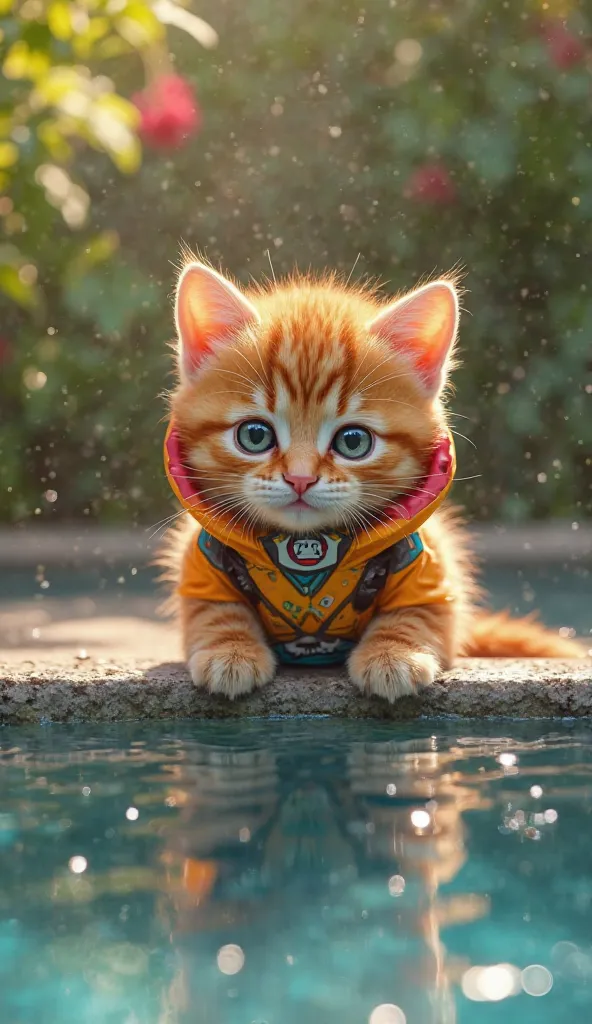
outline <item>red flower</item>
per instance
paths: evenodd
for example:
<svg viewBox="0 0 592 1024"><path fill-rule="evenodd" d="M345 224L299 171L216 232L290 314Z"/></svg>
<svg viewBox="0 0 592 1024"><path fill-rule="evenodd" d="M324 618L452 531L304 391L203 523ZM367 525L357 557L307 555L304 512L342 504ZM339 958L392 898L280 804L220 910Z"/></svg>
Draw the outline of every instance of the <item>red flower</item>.
<svg viewBox="0 0 592 1024"><path fill-rule="evenodd" d="M568 30L564 22L559 19L553 19L544 26L543 33L551 62L560 70L564 71L581 62L585 56L586 48L583 40Z"/></svg>
<svg viewBox="0 0 592 1024"><path fill-rule="evenodd" d="M456 197L456 189L445 166L438 163L429 163L421 166L414 171L407 184L405 194L417 200L428 203L445 205L454 201Z"/></svg>
<svg viewBox="0 0 592 1024"><path fill-rule="evenodd" d="M198 131L202 122L201 112L192 88L186 80L177 75L171 74L158 78L132 99L141 113L140 135L147 144L160 149L176 148L184 144L190 135Z"/></svg>

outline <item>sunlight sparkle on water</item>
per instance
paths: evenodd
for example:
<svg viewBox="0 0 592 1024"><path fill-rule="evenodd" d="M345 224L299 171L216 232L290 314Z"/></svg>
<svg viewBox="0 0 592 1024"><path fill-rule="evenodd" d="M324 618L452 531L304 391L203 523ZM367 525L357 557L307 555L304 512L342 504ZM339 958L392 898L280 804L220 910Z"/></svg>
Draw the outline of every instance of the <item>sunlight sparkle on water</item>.
<svg viewBox="0 0 592 1024"><path fill-rule="evenodd" d="M418 809L411 812L411 822L414 827L422 830L428 828L431 822L430 814L425 810Z"/></svg>
<svg viewBox="0 0 592 1024"><path fill-rule="evenodd" d="M531 996L538 997L546 995L551 989L553 985L553 976L549 970L541 965L533 964L526 967L521 973L521 982L524 992Z"/></svg>
<svg viewBox="0 0 592 1024"><path fill-rule="evenodd" d="M85 857L80 855L76 855L71 858L68 865L71 872L75 874L81 874L87 869L88 863Z"/></svg>
<svg viewBox="0 0 592 1024"><path fill-rule="evenodd" d="M244 965L245 957L242 948L235 944L227 944L220 948L217 955L217 966L221 973L228 975L238 974Z"/></svg>
<svg viewBox="0 0 592 1024"><path fill-rule="evenodd" d="M518 993L520 989L520 971L514 965L505 963L495 965L485 966L474 966L464 973L461 982L462 991L467 998L473 1001L496 1002Z"/></svg>
<svg viewBox="0 0 592 1024"><path fill-rule="evenodd" d="M388 887L390 895L394 897L402 895L405 889L405 879L400 875L393 875L388 882Z"/></svg>
<svg viewBox="0 0 592 1024"><path fill-rule="evenodd" d="M406 1024L406 1017L402 1009L394 1004L381 1004L373 1010L369 1018L369 1024Z"/></svg>

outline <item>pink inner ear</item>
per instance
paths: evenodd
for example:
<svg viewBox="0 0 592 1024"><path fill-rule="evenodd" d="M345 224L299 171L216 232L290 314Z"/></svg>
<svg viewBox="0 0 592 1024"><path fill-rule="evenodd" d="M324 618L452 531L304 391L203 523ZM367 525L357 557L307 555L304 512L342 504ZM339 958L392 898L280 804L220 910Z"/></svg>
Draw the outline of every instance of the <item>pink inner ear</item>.
<svg viewBox="0 0 592 1024"><path fill-rule="evenodd" d="M217 344L230 341L243 327L260 319L255 309L236 287L211 268L199 263L193 263L186 267L181 275L177 290L175 315L180 345L180 360L182 368L189 373L199 366L206 355L213 351Z"/></svg>
<svg viewBox="0 0 592 1024"><path fill-rule="evenodd" d="M455 341L458 321L458 302L455 290L449 282L443 281L427 285L394 303L378 314L369 326L371 332L383 338L396 349L411 356L424 383L430 392L435 393L443 386L445 365Z"/></svg>

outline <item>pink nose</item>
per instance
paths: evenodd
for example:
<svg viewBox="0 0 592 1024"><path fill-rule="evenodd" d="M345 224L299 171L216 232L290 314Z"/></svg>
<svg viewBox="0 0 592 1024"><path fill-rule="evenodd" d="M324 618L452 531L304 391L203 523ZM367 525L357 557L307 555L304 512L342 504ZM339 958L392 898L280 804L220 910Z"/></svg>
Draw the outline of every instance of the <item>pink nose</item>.
<svg viewBox="0 0 592 1024"><path fill-rule="evenodd" d="M291 484L299 497L311 486L317 482L318 478L317 476L294 475L289 473L284 474L284 478L287 483Z"/></svg>

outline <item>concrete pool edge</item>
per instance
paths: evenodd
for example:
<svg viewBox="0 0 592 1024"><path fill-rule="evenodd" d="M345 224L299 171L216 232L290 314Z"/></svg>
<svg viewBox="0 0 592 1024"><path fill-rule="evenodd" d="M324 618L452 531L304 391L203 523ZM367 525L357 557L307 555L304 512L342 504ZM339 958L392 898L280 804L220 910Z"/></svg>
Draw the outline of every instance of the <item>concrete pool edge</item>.
<svg viewBox="0 0 592 1024"><path fill-rule="evenodd" d="M282 670L275 681L248 697L231 703L194 688L182 664L134 661L75 667L42 665L29 669L13 665L0 665L0 725L82 721L107 722L146 719L195 718L290 717L306 715L391 720L406 720L422 716L542 718L583 717L592 716L592 659L568 661L532 660L467 660L413 697L405 697L392 706L378 699L364 698L348 681L343 673L333 670Z"/></svg>

